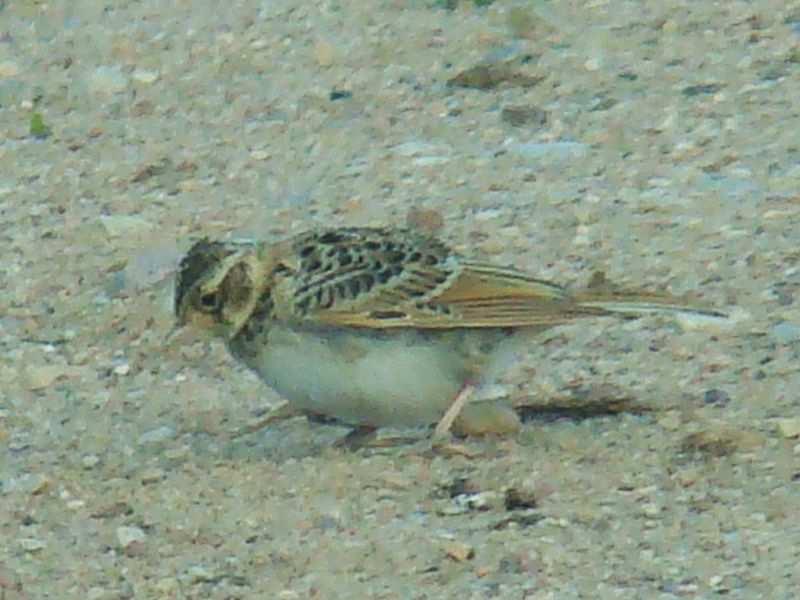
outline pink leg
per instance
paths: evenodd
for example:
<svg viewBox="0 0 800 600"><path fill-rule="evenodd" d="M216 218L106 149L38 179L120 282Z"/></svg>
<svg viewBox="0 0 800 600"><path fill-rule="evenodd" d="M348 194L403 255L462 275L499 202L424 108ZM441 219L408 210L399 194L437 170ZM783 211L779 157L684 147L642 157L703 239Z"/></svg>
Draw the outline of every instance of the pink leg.
<svg viewBox="0 0 800 600"><path fill-rule="evenodd" d="M452 404L447 410L437 425L434 431L434 439L440 439L448 435L454 422L460 414L464 407L474 394L476 386L470 382L466 382L458 393Z"/></svg>

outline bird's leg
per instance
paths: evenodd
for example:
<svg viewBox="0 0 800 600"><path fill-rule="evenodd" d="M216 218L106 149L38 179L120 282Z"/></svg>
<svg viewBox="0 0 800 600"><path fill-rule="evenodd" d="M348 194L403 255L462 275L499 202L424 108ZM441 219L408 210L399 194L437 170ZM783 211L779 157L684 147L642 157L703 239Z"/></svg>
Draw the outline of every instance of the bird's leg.
<svg viewBox="0 0 800 600"><path fill-rule="evenodd" d="M338 440L334 443L334 447L349 450L356 450L365 447L370 446L376 437L377 427L366 425L360 425L355 427L342 438Z"/></svg>
<svg viewBox="0 0 800 600"><path fill-rule="evenodd" d="M303 415L304 413L296 409L288 401L285 401L272 408L265 414L252 420L245 426L233 433L234 437L238 437L254 433L263 429L274 422L286 420L294 417Z"/></svg>
<svg viewBox="0 0 800 600"><path fill-rule="evenodd" d="M454 421L458 418L465 406L473 396L476 388L474 384L468 381L462 387L456 396L454 400L436 426L433 436L433 440L441 440L448 436L451 430Z"/></svg>

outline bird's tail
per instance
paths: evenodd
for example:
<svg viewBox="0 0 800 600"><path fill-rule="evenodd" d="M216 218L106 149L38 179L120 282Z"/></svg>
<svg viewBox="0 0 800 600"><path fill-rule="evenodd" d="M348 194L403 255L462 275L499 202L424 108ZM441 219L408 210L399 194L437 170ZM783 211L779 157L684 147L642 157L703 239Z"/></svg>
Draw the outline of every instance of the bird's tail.
<svg viewBox="0 0 800 600"><path fill-rule="evenodd" d="M584 290L575 294L574 299L579 306L625 317L634 318L654 313L666 314L692 315L701 317L720 318L727 318L726 314L720 311L701 306L690 299L681 298L665 293L650 292L617 288L609 283L602 272L596 272L593 276L588 287Z"/></svg>

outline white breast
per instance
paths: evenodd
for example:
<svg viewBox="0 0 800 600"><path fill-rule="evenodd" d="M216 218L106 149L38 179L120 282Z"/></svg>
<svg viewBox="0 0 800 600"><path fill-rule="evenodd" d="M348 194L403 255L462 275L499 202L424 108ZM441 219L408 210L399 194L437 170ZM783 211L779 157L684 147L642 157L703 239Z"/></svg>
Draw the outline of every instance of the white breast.
<svg viewBox="0 0 800 600"><path fill-rule="evenodd" d="M256 352L237 352L244 361L281 395L300 409L337 418L351 424L367 424L375 426L409 426L435 423L448 407L468 376L468 358L453 346L454 336L450 334L427 334L403 330L386 333L352 330L300 330L273 323L268 332L266 340L260 339Z"/></svg>

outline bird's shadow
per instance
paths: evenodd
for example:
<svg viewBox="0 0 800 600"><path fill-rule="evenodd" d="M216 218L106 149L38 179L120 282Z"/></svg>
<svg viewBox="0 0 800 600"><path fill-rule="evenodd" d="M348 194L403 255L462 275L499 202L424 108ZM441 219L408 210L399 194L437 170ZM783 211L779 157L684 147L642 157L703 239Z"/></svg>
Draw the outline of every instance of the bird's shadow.
<svg viewBox="0 0 800 600"><path fill-rule="evenodd" d="M315 415L285 419L245 435L234 435L222 444L221 454L228 460L267 460L278 463L288 460L322 456L334 451L357 453L392 452L407 450L413 452L430 444L432 428L423 427L399 430L380 430L376 438L353 436L353 428L334 419ZM625 414L640 415L651 413L656 409L615 388L601 385L569 388L564 396L553 399L520 398L514 401L514 408L523 424L545 424L564 420L576 422Z"/></svg>

